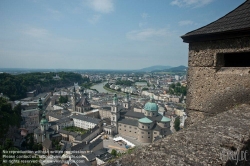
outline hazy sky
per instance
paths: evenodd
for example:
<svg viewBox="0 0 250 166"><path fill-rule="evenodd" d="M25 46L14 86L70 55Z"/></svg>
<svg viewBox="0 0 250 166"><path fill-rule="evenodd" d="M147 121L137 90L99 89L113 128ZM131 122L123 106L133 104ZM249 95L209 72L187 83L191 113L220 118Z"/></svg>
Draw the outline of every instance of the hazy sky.
<svg viewBox="0 0 250 166"><path fill-rule="evenodd" d="M169 66L187 65L188 51L188 44L182 42L181 35L205 25L223 16L244 2L246 0L0 0L0 68L46 68L97 69L138 69L155 65L171 65Z"/></svg>

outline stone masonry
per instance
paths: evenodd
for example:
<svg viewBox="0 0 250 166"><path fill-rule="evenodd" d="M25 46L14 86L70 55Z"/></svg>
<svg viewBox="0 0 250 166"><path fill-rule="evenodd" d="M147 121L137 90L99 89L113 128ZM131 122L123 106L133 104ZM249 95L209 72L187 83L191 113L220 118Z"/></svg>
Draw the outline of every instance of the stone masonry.
<svg viewBox="0 0 250 166"><path fill-rule="evenodd" d="M189 50L189 58L188 63L189 67L188 72L188 80L187 107L188 114L190 118L188 119L190 124L198 120L201 120L205 116L215 115L216 114L227 110L233 106L250 101L250 67L222 67L222 62L220 59L220 54L225 53L246 52L246 51L250 52L250 41L248 36L244 38L226 39L225 40L211 41L198 42L190 43Z"/></svg>
<svg viewBox="0 0 250 166"><path fill-rule="evenodd" d="M250 165L250 125L250 104L242 104L244 105L237 106L231 110L218 114L214 116L198 122L186 129L180 131L171 136L167 137L148 146L138 147L131 153L105 164L109 166L143 166L190 166L227 166L236 165L237 160L231 160L230 154L237 154L241 152L245 152L248 150L247 156L242 161L238 161L237 165Z"/></svg>

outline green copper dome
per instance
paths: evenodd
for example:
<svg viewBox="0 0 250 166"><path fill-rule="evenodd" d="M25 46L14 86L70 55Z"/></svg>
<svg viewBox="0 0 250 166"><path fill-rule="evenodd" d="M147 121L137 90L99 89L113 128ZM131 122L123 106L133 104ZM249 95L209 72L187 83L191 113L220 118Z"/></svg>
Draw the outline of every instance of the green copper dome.
<svg viewBox="0 0 250 166"><path fill-rule="evenodd" d="M151 101L146 103L144 107L144 110L149 111L158 112L158 106L155 102L151 100Z"/></svg>
<svg viewBox="0 0 250 166"><path fill-rule="evenodd" d="M43 112L41 122L40 120L40 124L44 125L44 124L48 123L48 120L46 119L45 112Z"/></svg>
<svg viewBox="0 0 250 166"><path fill-rule="evenodd" d="M161 120L161 122L170 122L172 120L168 118L164 116L163 116Z"/></svg>
<svg viewBox="0 0 250 166"><path fill-rule="evenodd" d="M138 121L142 123L152 123L154 121L152 121L146 117L139 119Z"/></svg>
<svg viewBox="0 0 250 166"><path fill-rule="evenodd" d="M117 99L117 94L114 94L113 100L117 100L118 98Z"/></svg>
<svg viewBox="0 0 250 166"><path fill-rule="evenodd" d="M48 123L47 119L41 119L40 124L44 124L43 125L47 123Z"/></svg>

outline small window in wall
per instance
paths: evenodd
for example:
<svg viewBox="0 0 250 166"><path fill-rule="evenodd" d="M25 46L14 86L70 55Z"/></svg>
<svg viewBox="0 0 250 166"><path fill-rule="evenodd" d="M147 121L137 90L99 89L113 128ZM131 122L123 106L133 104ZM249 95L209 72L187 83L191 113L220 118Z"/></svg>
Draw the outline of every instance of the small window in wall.
<svg viewBox="0 0 250 166"><path fill-rule="evenodd" d="M150 132L147 133L150 134Z"/></svg>
<svg viewBox="0 0 250 166"><path fill-rule="evenodd" d="M144 126L141 127L144 128Z"/></svg>
<svg viewBox="0 0 250 166"><path fill-rule="evenodd" d="M149 136L148 138L150 138Z"/></svg>
<svg viewBox="0 0 250 166"><path fill-rule="evenodd" d="M231 53L217 54L216 65L220 67L250 67L250 52L242 52L240 53Z"/></svg>

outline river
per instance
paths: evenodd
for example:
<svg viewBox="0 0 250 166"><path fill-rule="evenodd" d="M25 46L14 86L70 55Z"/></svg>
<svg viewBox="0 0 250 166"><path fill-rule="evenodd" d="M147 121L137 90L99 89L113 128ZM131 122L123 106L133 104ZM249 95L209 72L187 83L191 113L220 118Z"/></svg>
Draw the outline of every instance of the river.
<svg viewBox="0 0 250 166"><path fill-rule="evenodd" d="M107 80L106 82L100 83L95 85L90 88L95 89L100 93L107 93L112 94L112 92L110 92L104 89L103 87L107 82L108 84Z"/></svg>

